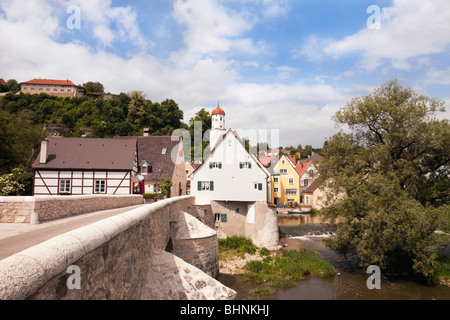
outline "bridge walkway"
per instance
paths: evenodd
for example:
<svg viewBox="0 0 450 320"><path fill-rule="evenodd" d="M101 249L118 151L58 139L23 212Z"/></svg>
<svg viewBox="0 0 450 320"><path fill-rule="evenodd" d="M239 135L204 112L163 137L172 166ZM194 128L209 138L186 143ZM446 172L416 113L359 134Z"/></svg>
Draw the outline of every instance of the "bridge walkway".
<svg viewBox="0 0 450 320"><path fill-rule="evenodd" d="M8 223L0 223L0 260L22 251L52 238L59 235L116 215L138 208L143 205L136 205L127 207L106 210L89 213L66 218L49 221L37 225Z"/></svg>

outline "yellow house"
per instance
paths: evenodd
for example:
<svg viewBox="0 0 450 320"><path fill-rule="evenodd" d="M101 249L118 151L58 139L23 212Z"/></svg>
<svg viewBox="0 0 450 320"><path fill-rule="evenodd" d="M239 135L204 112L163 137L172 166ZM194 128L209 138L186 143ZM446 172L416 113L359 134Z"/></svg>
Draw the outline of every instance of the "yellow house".
<svg viewBox="0 0 450 320"><path fill-rule="evenodd" d="M296 166L294 157L288 156L283 155L279 160L274 169L274 173L272 179L272 186L273 190L272 195L272 203L276 205L294 204L295 203L300 204L300 198L301 194L300 185L300 177L298 173L295 168Z"/></svg>

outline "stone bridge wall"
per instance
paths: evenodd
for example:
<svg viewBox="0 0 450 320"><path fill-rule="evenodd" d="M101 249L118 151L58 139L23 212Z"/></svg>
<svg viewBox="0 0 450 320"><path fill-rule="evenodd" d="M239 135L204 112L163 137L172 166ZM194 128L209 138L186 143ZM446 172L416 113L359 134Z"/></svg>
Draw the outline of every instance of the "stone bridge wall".
<svg viewBox="0 0 450 320"><path fill-rule="evenodd" d="M237 293L224 286L214 279L218 272L218 253L214 247L217 237L215 233L188 214L192 210L197 211L194 197L187 196L164 200L150 204L61 235L0 261L0 300L9 299L69 299L92 300L106 299L123 300L158 299L234 299ZM68 268L74 266L80 269L80 289L70 289L67 285L73 274ZM198 251L191 256L184 249L188 247ZM195 231L193 238L188 237L189 229ZM165 252L170 242L173 253ZM208 244L206 249L201 247L202 242ZM175 256L178 250L184 257ZM185 247L183 242L190 242ZM199 266L201 270L191 264Z"/></svg>
<svg viewBox="0 0 450 320"><path fill-rule="evenodd" d="M84 195L82 196L37 196L15 197L0 197L0 223L31 223L36 224L42 222L101 210L112 209L136 205L145 203L142 195Z"/></svg>

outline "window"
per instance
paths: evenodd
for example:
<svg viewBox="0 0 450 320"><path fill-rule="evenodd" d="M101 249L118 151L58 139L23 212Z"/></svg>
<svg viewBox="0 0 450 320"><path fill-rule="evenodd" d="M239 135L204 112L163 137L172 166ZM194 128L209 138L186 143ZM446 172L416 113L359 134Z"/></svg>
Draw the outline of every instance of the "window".
<svg viewBox="0 0 450 320"><path fill-rule="evenodd" d="M309 170L309 174L311 178L314 176L314 170Z"/></svg>
<svg viewBox="0 0 450 320"><path fill-rule="evenodd" d="M309 205L309 196L305 196L305 204L308 205Z"/></svg>
<svg viewBox="0 0 450 320"><path fill-rule="evenodd" d="M282 160L282 164L284 165L285 164L285 160Z"/></svg>
<svg viewBox="0 0 450 320"><path fill-rule="evenodd" d="M214 215L215 219L215 222L221 222L221 214L216 214Z"/></svg>
<svg viewBox="0 0 450 320"><path fill-rule="evenodd" d="M286 195L297 195L297 189L287 189L286 191Z"/></svg>
<svg viewBox="0 0 450 320"><path fill-rule="evenodd" d="M198 181L198 191L214 191L214 182L212 181Z"/></svg>
<svg viewBox="0 0 450 320"><path fill-rule="evenodd" d="M185 170L186 175L189 175L189 170Z"/></svg>
<svg viewBox="0 0 450 320"><path fill-rule="evenodd" d="M220 162L210 162L209 164L209 168L211 169L216 168L222 169L222 163Z"/></svg>
<svg viewBox="0 0 450 320"><path fill-rule="evenodd" d="M254 189L257 190L262 191L262 184L260 183L254 183Z"/></svg>
<svg viewBox="0 0 450 320"><path fill-rule="evenodd" d="M304 185L306 188L309 184L309 183L308 179L304 179Z"/></svg>
<svg viewBox="0 0 450 320"><path fill-rule="evenodd" d="M167 152L167 148L163 148L162 150L162 154L165 155Z"/></svg>
<svg viewBox="0 0 450 320"><path fill-rule="evenodd" d="M95 183L95 193L106 193L106 181L104 180L96 180Z"/></svg>
<svg viewBox="0 0 450 320"><path fill-rule="evenodd" d="M294 178L289 178L289 184L294 184Z"/></svg>
<svg viewBox="0 0 450 320"><path fill-rule="evenodd" d="M148 166L144 165L141 167L141 173L143 174L147 174L148 172Z"/></svg>
<svg viewBox="0 0 450 320"><path fill-rule="evenodd" d="M70 193L71 189L71 180L60 180L59 191L61 193Z"/></svg>
<svg viewBox="0 0 450 320"><path fill-rule="evenodd" d="M279 192L279 188L274 188L274 193L278 193Z"/></svg>
<svg viewBox="0 0 450 320"><path fill-rule="evenodd" d="M251 162L241 162L240 165L240 169L246 168L251 169Z"/></svg>
<svg viewBox="0 0 450 320"><path fill-rule="evenodd" d="M278 178L274 178L274 183L279 183L279 178L277 177Z"/></svg>
<svg viewBox="0 0 450 320"><path fill-rule="evenodd" d="M287 174L288 173L288 169L280 169L280 174Z"/></svg>

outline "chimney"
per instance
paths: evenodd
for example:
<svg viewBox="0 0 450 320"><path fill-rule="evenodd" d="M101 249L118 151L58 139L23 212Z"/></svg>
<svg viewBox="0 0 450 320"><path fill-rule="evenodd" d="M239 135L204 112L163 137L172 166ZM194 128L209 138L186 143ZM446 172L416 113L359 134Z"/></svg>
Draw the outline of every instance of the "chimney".
<svg viewBox="0 0 450 320"><path fill-rule="evenodd" d="M143 137L144 135L144 137L148 137L149 135L149 128L145 128L144 131Z"/></svg>
<svg viewBox="0 0 450 320"><path fill-rule="evenodd" d="M40 159L40 163L42 164L46 164L47 160L48 146L49 141L47 140L45 140L41 142Z"/></svg>

